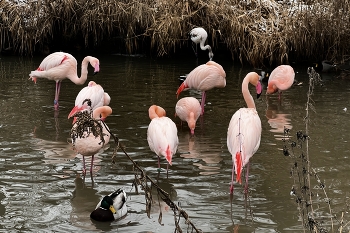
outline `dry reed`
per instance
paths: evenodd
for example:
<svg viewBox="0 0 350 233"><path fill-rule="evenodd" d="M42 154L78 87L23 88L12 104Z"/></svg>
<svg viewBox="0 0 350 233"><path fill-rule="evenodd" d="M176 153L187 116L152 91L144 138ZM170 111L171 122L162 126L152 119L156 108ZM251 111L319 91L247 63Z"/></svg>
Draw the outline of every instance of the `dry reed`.
<svg viewBox="0 0 350 233"><path fill-rule="evenodd" d="M289 63L289 60L308 59L320 60L325 59L341 62L344 56L349 54L350 45L348 41L350 34L350 22L348 13L350 5L348 0L307 0L303 1L293 0L247 0L243 1L233 0L98 0L91 1L74 0L30 0L26 1L10 0L0 0L0 48L12 48L19 55L31 55L46 46L52 49L61 49L59 42L75 43L85 48L98 48L106 44L111 45L117 49L123 48L126 53L147 52L159 56L163 56L180 52L183 47L189 46L188 33L194 26L201 26L207 30L209 35L208 39L214 50L225 50L229 51L233 59L238 59L242 63L247 62L253 65Z"/></svg>

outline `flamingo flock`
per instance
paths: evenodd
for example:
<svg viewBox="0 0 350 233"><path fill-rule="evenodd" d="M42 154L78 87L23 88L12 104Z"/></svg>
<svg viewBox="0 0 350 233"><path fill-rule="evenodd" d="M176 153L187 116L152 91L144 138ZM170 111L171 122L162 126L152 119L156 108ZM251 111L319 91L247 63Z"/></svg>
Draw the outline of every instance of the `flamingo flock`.
<svg viewBox="0 0 350 233"><path fill-rule="evenodd" d="M257 99L262 92L261 78L256 72L249 72L242 81L241 90L246 106L235 111L228 125L227 134L227 148L232 157L232 174L229 191L232 195L234 182L242 184L242 171L246 168L244 193L248 193L249 162L252 157L258 150L260 145L262 128L260 118L255 105L254 99L249 90L249 84L256 87ZM72 134L73 147L75 151L83 156L83 174L86 175L85 157L91 157L90 175L93 174L94 156L102 151L105 145L109 143L111 134L105 121L112 113L112 109L109 105L112 99L96 81L90 81L77 95L74 105L67 118L73 118L72 133L78 126L83 114L90 114L102 132L100 136L93 135L92 129L85 130L82 135ZM190 33L192 42L200 44L201 50L209 50L209 61L193 69L186 77L183 83L177 88L176 95L177 99L184 90L194 89L202 92L201 100L189 96L179 99L175 106L175 117L179 118L181 122L187 122L191 137L195 136L196 125L199 118L203 117L207 91L216 88L224 88L226 84L226 72L220 64L212 60L213 54L210 45L203 46L208 36L204 28L194 28ZM72 55L62 52L55 52L44 59L36 70L29 72L30 79L36 83L38 77L56 81L54 109L58 111L61 82L65 79L70 79L74 84L83 85L87 79L89 63L94 69L94 73L100 72L99 61L96 57L88 56L84 58L81 65L81 78L77 74L77 61ZM177 126L173 120L166 116L166 110L159 105L153 104L147 109L150 122L145 133L150 150L156 154L158 159L158 170L161 171L161 159L165 159L167 163L167 170L173 164L179 142ZM91 218L98 221L110 221L125 215L125 210L118 213L115 209L122 209L125 203L126 194L122 189L104 197L99 203L91 214ZM281 65L272 71L268 81L267 94L278 92L280 99L281 92L290 88L293 83L295 74L293 68L287 65Z"/></svg>

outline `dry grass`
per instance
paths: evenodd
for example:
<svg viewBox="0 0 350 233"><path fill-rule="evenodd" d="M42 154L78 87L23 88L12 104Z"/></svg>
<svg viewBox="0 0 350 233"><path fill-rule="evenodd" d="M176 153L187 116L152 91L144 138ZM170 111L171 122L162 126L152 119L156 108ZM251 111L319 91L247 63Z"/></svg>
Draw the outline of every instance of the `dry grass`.
<svg viewBox="0 0 350 233"><path fill-rule="evenodd" d="M202 26L208 31L210 43L214 50L221 48L230 51L232 58L255 65L288 63L290 59L326 59L340 62L349 51L350 24L348 14L350 6L349 0L311 0L301 1L247 0L243 1L233 0L98 0L91 1L73 0L29 0L24 3L20 3L15 0L0 0L0 48L12 47L18 55L31 55L46 45L50 47L59 41L74 42L85 48L98 47L108 41L116 46L121 46L129 53L142 52L145 47L158 56L162 56L178 52L185 46L189 46L188 33L194 26Z"/></svg>

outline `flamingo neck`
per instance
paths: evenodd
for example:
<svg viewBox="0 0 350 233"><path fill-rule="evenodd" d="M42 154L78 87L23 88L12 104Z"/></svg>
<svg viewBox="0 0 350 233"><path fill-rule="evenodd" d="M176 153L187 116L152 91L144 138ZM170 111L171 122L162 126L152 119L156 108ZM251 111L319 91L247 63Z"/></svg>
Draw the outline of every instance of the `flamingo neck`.
<svg viewBox="0 0 350 233"><path fill-rule="evenodd" d="M72 82L78 85L80 85L84 84L87 79L88 71L88 66L89 62L93 67L93 64L91 64L92 57L90 56L86 56L83 60L81 66L81 75L79 78L76 72L74 76L68 77ZM96 71L96 66L95 69Z"/></svg>
<svg viewBox="0 0 350 233"><path fill-rule="evenodd" d="M211 61L214 55L213 53L210 45L205 45L204 47L205 40L201 40L200 47L202 50L208 50L209 52L209 57L210 61Z"/></svg>
<svg viewBox="0 0 350 233"><path fill-rule="evenodd" d="M96 108L93 112L93 118L98 119L98 118L105 119L110 115L112 114L112 109L108 106L104 106Z"/></svg>
<svg viewBox="0 0 350 233"><path fill-rule="evenodd" d="M149 109L149 117L151 120L155 118L160 117L166 116L166 114L165 110L161 107L156 105L152 105Z"/></svg>
<svg viewBox="0 0 350 233"><path fill-rule="evenodd" d="M243 96L248 108L254 108L255 110L255 104L253 98L250 93L248 88L248 84L250 83L255 86L257 85L257 82L259 82L259 76L258 74L254 72L251 72L247 74L242 83L242 92Z"/></svg>

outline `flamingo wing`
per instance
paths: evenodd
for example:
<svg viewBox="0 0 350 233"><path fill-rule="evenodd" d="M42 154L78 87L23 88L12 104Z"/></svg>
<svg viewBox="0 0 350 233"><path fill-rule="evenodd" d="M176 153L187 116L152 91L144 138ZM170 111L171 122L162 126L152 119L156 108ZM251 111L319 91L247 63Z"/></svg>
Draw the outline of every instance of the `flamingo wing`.
<svg viewBox="0 0 350 233"><path fill-rule="evenodd" d="M294 71L292 67L288 65L281 65L277 67L271 72L270 77L268 83L269 87L272 84L276 85L276 86L278 89L283 91L289 89L292 85L294 81L295 75Z"/></svg>
<svg viewBox="0 0 350 233"><path fill-rule="evenodd" d="M233 115L229 124L227 136L227 143L228 149L232 155L235 166L235 170L237 173L237 161L236 156L237 152L241 152L242 160L242 168L249 162L249 160L258 149L260 145L262 127L261 126L261 121L256 110L252 108L241 108Z"/></svg>
<svg viewBox="0 0 350 233"><path fill-rule="evenodd" d="M166 157L169 163L171 164L171 159L172 155L176 153L177 149L178 143L177 129L175 124L170 118L166 117L160 117L152 119L147 131L147 138L150 149L155 152L158 156L162 155ZM170 163L168 159L170 155Z"/></svg>
<svg viewBox="0 0 350 233"><path fill-rule="evenodd" d="M226 74L222 67L218 64L216 63L211 61L206 64L201 65L197 67L189 73L185 81L184 81L189 88L205 91L209 90L215 87L222 88L226 86ZM214 63L217 65L212 65Z"/></svg>

